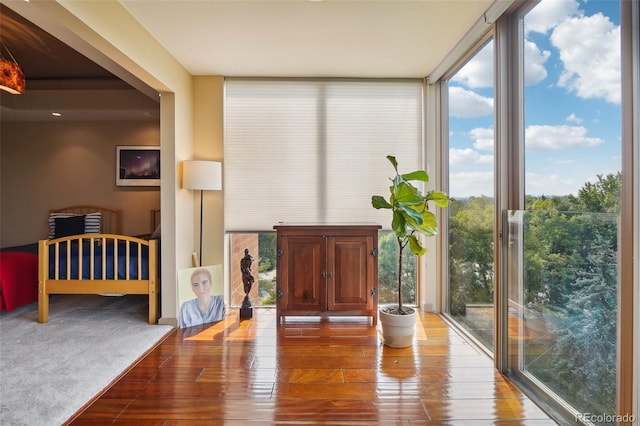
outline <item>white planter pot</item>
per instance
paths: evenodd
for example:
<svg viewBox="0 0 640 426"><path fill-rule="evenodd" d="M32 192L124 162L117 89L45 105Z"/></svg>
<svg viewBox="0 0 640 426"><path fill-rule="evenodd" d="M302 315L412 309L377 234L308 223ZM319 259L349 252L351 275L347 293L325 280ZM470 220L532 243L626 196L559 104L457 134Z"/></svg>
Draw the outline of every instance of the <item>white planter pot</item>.
<svg viewBox="0 0 640 426"><path fill-rule="evenodd" d="M379 320L381 325L383 341L386 346L397 348L404 348L412 345L414 336L417 313L415 309L414 309L412 314L404 315L388 314L382 306L379 311Z"/></svg>

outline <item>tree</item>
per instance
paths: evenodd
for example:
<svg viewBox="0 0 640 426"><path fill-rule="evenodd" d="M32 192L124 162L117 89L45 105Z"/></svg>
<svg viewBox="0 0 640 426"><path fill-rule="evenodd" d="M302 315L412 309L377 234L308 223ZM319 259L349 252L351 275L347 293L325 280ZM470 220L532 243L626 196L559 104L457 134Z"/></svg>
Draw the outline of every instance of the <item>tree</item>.
<svg viewBox="0 0 640 426"><path fill-rule="evenodd" d="M533 344L529 341L525 356L526 369L582 412L615 413L616 380L617 272L617 216L620 206L621 174L599 176L596 182L584 184L576 196L527 198L528 210L525 214L524 234L525 300L527 309L538 311L549 332Z"/></svg>
<svg viewBox="0 0 640 426"><path fill-rule="evenodd" d="M549 364L550 369L549 373L557 384L565 388L561 394L570 399L570 402L586 412L615 413L616 383L616 339L617 305L616 287L617 271L617 255L611 246L611 241L598 237L594 242L587 257L588 267L577 274L577 278L572 285L574 291L568 302L562 328L556 332L556 341Z"/></svg>
<svg viewBox="0 0 640 426"><path fill-rule="evenodd" d="M493 265L494 230L493 221L494 215L493 200L488 197L472 197L465 201L453 200L450 206L450 218L449 271L450 275L449 296L449 312L454 315L464 315L466 311L466 304L475 303L493 304Z"/></svg>
<svg viewBox="0 0 640 426"><path fill-rule="evenodd" d="M593 183L587 182L579 191L577 200L575 200L576 206L578 211L589 212L616 212L620 211L621 197L621 187L622 181L620 172L614 174L610 174L605 176L597 175L597 181Z"/></svg>

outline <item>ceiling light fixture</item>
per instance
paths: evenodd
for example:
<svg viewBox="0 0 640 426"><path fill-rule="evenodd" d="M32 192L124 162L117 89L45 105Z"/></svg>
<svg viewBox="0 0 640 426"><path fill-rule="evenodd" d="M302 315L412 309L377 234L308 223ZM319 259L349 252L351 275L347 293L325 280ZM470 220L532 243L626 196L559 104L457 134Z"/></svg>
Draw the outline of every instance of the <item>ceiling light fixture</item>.
<svg viewBox="0 0 640 426"><path fill-rule="evenodd" d="M5 58L2 53L2 49L0 49L0 89L12 94L24 94L26 83L24 73L23 71L3 41L0 40L1 47L7 52L11 59L11 60Z"/></svg>

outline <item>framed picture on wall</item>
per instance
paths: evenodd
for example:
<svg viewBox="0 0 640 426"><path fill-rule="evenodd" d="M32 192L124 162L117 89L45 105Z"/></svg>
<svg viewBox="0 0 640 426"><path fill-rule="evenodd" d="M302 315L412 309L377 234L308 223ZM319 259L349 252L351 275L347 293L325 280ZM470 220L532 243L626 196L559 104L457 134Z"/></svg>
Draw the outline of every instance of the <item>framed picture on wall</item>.
<svg viewBox="0 0 640 426"><path fill-rule="evenodd" d="M117 146L116 157L116 186L160 186L160 148L157 146Z"/></svg>

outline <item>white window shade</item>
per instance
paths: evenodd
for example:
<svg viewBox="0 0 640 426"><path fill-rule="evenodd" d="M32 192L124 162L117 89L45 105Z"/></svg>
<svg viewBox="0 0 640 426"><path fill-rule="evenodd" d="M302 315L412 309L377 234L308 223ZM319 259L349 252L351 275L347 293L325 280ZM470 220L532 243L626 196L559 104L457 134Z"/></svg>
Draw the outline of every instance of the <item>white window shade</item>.
<svg viewBox="0 0 640 426"><path fill-rule="evenodd" d="M388 229L390 222L390 211L376 211L371 205L371 195L387 195L393 169L385 155L396 155L402 173L422 168L422 84L420 80L298 80L292 81L268 80L226 79L225 123L225 227L227 231L271 231L278 222L333 223L374 222Z"/></svg>

